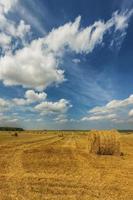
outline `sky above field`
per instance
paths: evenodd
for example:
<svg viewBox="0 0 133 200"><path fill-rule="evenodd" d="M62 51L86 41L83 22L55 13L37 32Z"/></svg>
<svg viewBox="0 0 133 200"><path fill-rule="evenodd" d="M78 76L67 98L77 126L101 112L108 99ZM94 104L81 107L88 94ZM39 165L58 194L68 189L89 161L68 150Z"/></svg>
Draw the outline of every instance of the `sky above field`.
<svg viewBox="0 0 133 200"><path fill-rule="evenodd" d="M133 129L133 0L101 0L39 0L0 0L0 126L17 126L29 129L105 129L109 128L128 129Z"/></svg>

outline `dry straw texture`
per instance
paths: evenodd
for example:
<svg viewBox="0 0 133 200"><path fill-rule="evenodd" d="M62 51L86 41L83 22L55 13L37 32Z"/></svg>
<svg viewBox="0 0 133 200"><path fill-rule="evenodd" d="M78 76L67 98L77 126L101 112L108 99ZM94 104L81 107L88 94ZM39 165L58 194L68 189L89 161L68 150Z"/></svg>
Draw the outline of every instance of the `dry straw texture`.
<svg viewBox="0 0 133 200"><path fill-rule="evenodd" d="M90 136L90 153L93 153L101 155L120 155L120 136L117 130L102 130L100 131L96 130L92 130L90 134L91 138Z"/></svg>

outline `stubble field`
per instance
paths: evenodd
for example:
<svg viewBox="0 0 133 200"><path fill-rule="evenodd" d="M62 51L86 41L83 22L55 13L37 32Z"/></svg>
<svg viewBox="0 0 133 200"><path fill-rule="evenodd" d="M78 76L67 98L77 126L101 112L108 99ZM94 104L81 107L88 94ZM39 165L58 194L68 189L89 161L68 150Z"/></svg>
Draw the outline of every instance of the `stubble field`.
<svg viewBox="0 0 133 200"><path fill-rule="evenodd" d="M12 136L12 132L1 132L0 135L0 200L133 200L133 134L121 134L121 143L123 156L98 156L89 154L89 132L65 132L61 135L57 132L50 132L44 133L39 131L37 132L29 132L24 132L18 133L18 137Z"/></svg>

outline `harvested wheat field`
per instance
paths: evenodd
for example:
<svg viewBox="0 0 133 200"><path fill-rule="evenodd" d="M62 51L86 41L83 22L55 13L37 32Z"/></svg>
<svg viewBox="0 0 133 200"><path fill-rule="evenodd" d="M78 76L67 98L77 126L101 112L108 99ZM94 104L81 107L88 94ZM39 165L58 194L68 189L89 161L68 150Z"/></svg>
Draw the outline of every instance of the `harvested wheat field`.
<svg viewBox="0 0 133 200"><path fill-rule="evenodd" d="M121 151L123 152L123 155L100 155L89 153L89 146L91 139L89 132L63 132L63 134L59 134L58 132L23 132L16 134L16 136L9 132L1 132L0 135L0 200L132 200L133 198L133 134L120 134Z"/></svg>

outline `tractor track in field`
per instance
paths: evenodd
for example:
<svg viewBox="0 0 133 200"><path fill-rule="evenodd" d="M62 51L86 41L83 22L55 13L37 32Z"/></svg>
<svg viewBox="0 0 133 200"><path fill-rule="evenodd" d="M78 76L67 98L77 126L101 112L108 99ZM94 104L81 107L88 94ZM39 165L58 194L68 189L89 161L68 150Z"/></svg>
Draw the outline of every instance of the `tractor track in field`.
<svg viewBox="0 0 133 200"><path fill-rule="evenodd" d="M11 175L12 177L16 175L20 177L25 174L25 171L23 170L21 157L22 157L23 152L27 150L31 150L35 148L38 148L42 146L45 146L56 143L64 139L65 138L59 138L56 136L52 137L50 137L34 141L24 142L23 144L19 144L14 147L12 147L12 156L10 161L9 159L9 166L10 166L8 170L9 174L8 172L9 177ZM43 143L44 142L46 143Z"/></svg>
<svg viewBox="0 0 133 200"><path fill-rule="evenodd" d="M20 184L23 179L25 179L25 180L32 176L33 177L38 178L36 177L38 176L33 173L26 173L26 172L23 166L23 162L22 160L23 154L26 150L30 150L38 148L42 148L40 147L45 146L52 144L55 144L59 142L64 139L64 137L60 138L58 136L53 136L41 139L35 141L31 141L23 142L22 144L18 144L18 143L10 145L9 151L11 152L11 156L9 160L8 161L8 166L7 173L3 174L2 175L2 176L7 184L10 192L11 192L10 196L11 196L13 200L18 198L19 182ZM29 188L28 187L25 182L25 187L28 193ZM23 199L22 196L21 199Z"/></svg>

